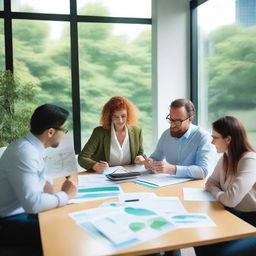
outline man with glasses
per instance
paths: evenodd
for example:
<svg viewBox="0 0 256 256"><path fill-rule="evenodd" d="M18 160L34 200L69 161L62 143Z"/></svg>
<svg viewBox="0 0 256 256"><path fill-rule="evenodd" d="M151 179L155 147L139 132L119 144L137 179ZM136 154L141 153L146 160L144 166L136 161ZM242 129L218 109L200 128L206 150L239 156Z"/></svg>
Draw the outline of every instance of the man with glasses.
<svg viewBox="0 0 256 256"><path fill-rule="evenodd" d="M165 131L162 135L153 154L143 162L146 169L151 170L155 173L169 173L177 176L178 177L191 177L197 179L202 179L207 176L210 165L210 161L212 154L211 138L210 134L199 127L191 123L195 114L195 109L193 104L190 100L184 99L175 99L170 106L170 111L166 118L170 124L170 128Z"/></svg>
<svg viewBox="0 0 256 256"><path fill-rule="evenodd" d="M42 255L40 233L37 213L67 204L69 199L75 195L76 191L76 186L67 178L63 184L60 192L55 193L52 185L44 178L45 165L44 161L45 151L46 147L57 147L64 136L68 131L65 127L67 122L68 111L60 107L48 103L37 108L32 115L30 123L30 132L26 135L9 145L3 154L0 160L0 248L8 246L26 248L30 250L23 253L26 255Z"/></svg>

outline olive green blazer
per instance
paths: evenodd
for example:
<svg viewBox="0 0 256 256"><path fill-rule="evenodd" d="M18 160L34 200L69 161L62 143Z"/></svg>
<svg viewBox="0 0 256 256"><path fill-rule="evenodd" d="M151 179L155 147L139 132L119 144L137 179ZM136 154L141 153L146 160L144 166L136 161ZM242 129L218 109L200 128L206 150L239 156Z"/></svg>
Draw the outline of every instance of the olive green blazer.
<svg viewBox="0 0 256 256"><path fill-rule="evenodd" d="M100 161L100 160L104 161L109 162L110 156L111 129L105 129L100 126L94 129L92 134L88 141L81 152L78 157L78 161L80 165L87 170L92 171L92 167L95 163ZM134 126L128 126L129 141L130 145L131 160L133 165L136 155L144 155L144 152L142 142L143 141L142 136L142 132L141 128Z"/></svg>

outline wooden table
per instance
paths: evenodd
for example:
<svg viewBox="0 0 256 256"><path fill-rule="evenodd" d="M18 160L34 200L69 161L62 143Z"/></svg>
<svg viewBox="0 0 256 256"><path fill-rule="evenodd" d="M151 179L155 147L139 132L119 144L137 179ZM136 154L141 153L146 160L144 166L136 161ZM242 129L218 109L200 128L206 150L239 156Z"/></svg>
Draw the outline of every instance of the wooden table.
<svg viewBox="0 0 256 256"><path fill-rule="evenodd" d="M217 225L216 227L203 227L179 229L169 232L157 238L114 253L107 247L100 243L88 233L80 228L68 214L68 213L86 209L98 207L104 201L111 200L108 199L70 205L43 212L39 214L40 228L44 256L82 256L105 255L118 255L122 256L129 255L144 255L152 253L196 246L232 240L256 235L256 228L248 224L225 210L221 204L217 202L206 202L184 201L182 187L203 187L205 181L197 180L153 189L147 188L143 186L137 185L131 182L122 183L121 185L124 192L154 192L159 196L178 196L186 209L191 213L207 213ZM61 179L59 179L57 185L59 186ZM73 175L73 179L77 178Z"/></svg>

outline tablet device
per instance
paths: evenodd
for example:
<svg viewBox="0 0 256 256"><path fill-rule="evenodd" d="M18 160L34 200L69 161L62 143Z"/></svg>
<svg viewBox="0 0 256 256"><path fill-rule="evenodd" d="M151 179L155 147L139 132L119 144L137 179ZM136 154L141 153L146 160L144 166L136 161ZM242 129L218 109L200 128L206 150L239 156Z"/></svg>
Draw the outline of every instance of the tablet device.
<svg viewBox="0 0 256 256"><path fill-rule="evenodd" d="M110 179L111 180L117 181L118 180L122 180L135 178L141 175L141 173L139 172L128 172L126 173L114 173L106 175L106 177Z"/></svg>

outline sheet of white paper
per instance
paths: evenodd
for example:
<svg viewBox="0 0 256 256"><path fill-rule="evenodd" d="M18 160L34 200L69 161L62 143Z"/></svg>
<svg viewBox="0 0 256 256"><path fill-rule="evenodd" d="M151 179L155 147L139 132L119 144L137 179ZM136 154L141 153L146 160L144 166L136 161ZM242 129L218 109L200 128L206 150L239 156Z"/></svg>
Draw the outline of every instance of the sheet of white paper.
<svg viewBox="0 0 256 256"><path fill-rule="evenodd" d="M105 217L107 218L102 218L96 219L93 223L94 226L102 233L111 240L114 244L118 244L126 242L131 240L136 239L136 237L135 233L130 230L127 226L117 226L115 220L109 217Z"/></svg>
<svg viewBox="0 0 256 256"><path fill-rule="evenodd" d="M185 213L187 212L183 205L180 201L178 197L157 197L153 198L145 198L136 200L136 201L132 199L130 200L114 202L104 202L101 206L117 208L119 207L130 206L134 207L141 208L141 207L149 209L153 211L157 211L165 214L174 213Z"/></svg>
<svg viewBox="0 0 256 256"><path fill-rule="evenodd" d="M77 172L78 170L82 171L78 167L73 144L72 140L69 136L65 136L57 148L52 148L50 147L46 149L45 164L45 176L48 178L54 178L64 176L73 173Z"/></svg>
<svg viewBox="0 0 256 256"><path fill-rule="evenodd" d="M216 201L216 200L212 195L211 193L202 188L183 188L184 200L195 201Z"/></svg>
<svg viewBox="0 0 256 256"><path fill-rule="evenodd" d="M117 209L111 207L105 208L101 206L102 207L93 208L80 211L69 213L70 217L71 217L75 220L77 224L84 222L87 220L90 220L96 217L101 215L105 212L107 211L109 213L113 212ZM106 209L108 210L105 210Z"/></svg>
<svg viewBox="0 0 256 256"><path fill-rule="evenodd" d="M94 235L102 242L104 242L110 246L115 250L123 249L141 242L147 241L159 236L176 228L176 226L172 222L168 220L169 216L142 207L125 206L114 208L114 211L108 210L109 208L98 207L103 209L102 211L96 213L94 218L89 217L92 213L87 214L86 210L69 214L79 225L82 228ZM106 221L111 222L106 225L111 226L110 230L105 230ZM123 231L125 230L129 230L129 232ZM128 237L126 233L129 233Z"/></svg>
<svg viewBox="0 0 256 256"><path fill-rule="evenodd" d="M185 214L171 214L170 217L172 222L176 224L179 228L201 227L205 227L216 226L216 225L208 215L204 213L189 213Z"/></svg>
<svg viewBox="0 0 256 256"><path fill-rule="evenodd" d="M151 192L142 192L138 193L121 193L119 196L119 201L122 202L133 200L139 200L146 199L155 198L157 197L155 193Z"/></svg>
<svg viewBox="0 0 256 256"><path fill-rule="evenodd" d="M154 185L160 186L165 186L173 184L185 182L193 179L191 178L178 178L169 174L165 174L162 173L158 174L146 174L141 176L137 179L138 181Z"/></svg>
<svg viewBox="0 0 256 256"><path fill-rule="evenodd" d="M89 175L78 175L78 187L89 187L106 186L115 184L115 182L111 181L102 174L93 174Z"/></svg>
<svg viewBox="0 0 256 256"><path fill-rule="evenodd" d="M83 195L77 195L77 197L75 197L69 200L68 202L69 204L73 204L85 202L89 202L92 201L106 199L104 198L118 197L119 193L115 192L111 192L113 193L104 193L98 194L98 196L97 197L93 197L85 198L82 197ZM80 197L78 196L82 196Z"/></svg>
<svg viewBox="0 0 256 256"><path fill-rule="evenodd" d="M104 198L115 197L120 196L118 195L122 192L122 188L118 185L108 185L110 186L106 186L86 187L78 187L78 191L74 198L70 199L69 202L70 203L79 203L88 201L99 200Z"/></svg>

